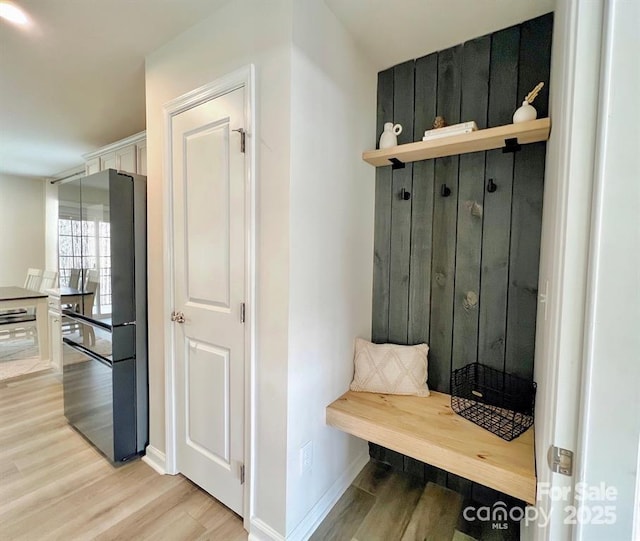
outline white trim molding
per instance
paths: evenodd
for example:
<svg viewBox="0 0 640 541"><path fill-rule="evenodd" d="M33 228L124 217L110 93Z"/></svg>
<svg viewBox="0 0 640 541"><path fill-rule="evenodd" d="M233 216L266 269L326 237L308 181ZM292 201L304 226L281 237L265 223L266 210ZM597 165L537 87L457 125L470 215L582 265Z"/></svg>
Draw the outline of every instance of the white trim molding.
<svg viewBox="0 0 640 541"><path fill-rule="evenodd" d="M369 461L368 447L367 452L362 454L355 459L351 464L326 492L302 520L286 538L286 541L303 541L309 539L344 493L346 491Z"/></svg>
<svg viewBox="0 0 640 541"><path fill-rule="evenodd" d="M166 467L166 458L165 453L150 445L145 449L145 456L142 457L142 461L149 465L153 469L158 473L162 475L167 474Z"/></svg>
<svg viewBox="0 0 640 541"><path fill-rule="evenodd" d="M126 146L139 143L146 140L146 131L143 131L109 144L99 149L82 155L83 159L86 161L100 156L105 153L118 150Z"/></svg>
<svg viewBox="0 0 640 541"><path fill-rule="evenodd" d="M540 264L538 311L536 326L535 377L539 387L536 402L536 451L537 481L558 489L572 491L575 478L553 473L547 464L546 456L548 448L553 445L572 450L579 456L577 419L580 407L583 344L591 206L597 118L599 67L603 0L588 2L568 0L558 4L554 13L554 24L550 88L550 114L553 126L547 149ZM546 494L539 493L536 508L550 520L528 523L521 521L521 539L540 541L568 539L573 535L573 526L564 520L563 507L567 502L552 499Z"/></svg>
<svg viewBox="0 0 640 541"><path fill-rule="evenodd" d="M248 541L285 541L285 537L258 518L252 517L250 523L250 527Z"/></svg>
<svg viewBox="0 0 640 541"><path fill-rule="evenodd" d="M163 192L164 232L164 289L165 337L164 350L166 355L165 370L165 401L166 451L165 470L170 474L178 473L176 454L177 442L175 388L174 327L168 317L174 306L174 264L172 190L172 148L171 135L173 118L180 113L239 88L245 88L245 123L246 139L245 156L246 202L246 232L245 247L246 253L245 284L245 353L245 445L244 526L248 529L253 506L254 478L255 413L254 408L255 386L254 382L255 366L255 275L255 198L256 190L255 163L256 131L254 65L248 65L166 103L163 108L164 122L163 147L164 155Z"/></svg>
<svg viewBox="0 0 640 541"><path fill-rule="evenodd" d="M303 541L308 540L361 471L369 461L369 456L368 451L359 455L327 491L293 530L290 534L284 536L275 530L263 521L255 516L251 517L249 531L249 541Z"/></svg>

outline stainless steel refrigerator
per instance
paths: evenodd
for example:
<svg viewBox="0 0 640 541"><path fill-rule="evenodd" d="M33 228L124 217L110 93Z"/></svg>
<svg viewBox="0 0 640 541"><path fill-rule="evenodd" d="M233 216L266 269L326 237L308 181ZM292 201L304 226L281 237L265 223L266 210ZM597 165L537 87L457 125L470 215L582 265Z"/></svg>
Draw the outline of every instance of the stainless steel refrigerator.
<svg viewBox="0 0 640 541"><path fill-rule="evenodd" d="M146 275L146 177L120 172L110 169L59 186L60 242L73 257L68 258L73 269L60 269L79 277L77 287L81 301L76 304L63 305L63 318L62 322L64 410L67 420L113 462L121 462L142 454L148 442L147 296Z"/></svg>

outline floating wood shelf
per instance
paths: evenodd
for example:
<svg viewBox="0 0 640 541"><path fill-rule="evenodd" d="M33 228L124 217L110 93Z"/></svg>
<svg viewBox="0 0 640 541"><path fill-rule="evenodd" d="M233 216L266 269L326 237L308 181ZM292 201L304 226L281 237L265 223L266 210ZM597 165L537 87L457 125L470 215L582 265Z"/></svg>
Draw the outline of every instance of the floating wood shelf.
<svg viewBox="0 0 640 541"><path fill-rule="evenodd" d="M544 118L531 121L480 130L474 132L426 141L415 142L384 149L363 152L363 160L377 167L382 166L393 165L392 159L405 163L460 154L508 147L507 141L517 139L517 144L525 144L548 140L551 126L550 118Z"/></svg>
<svg viewBox="0 0 640 541"><path fill-rule="evenodd" d="M533 427L513 441L507 442L454 413L451 408L449 395L434 392L428 397L403 396L349 391L326 408L326 419L328 424L348 433L510 495L531 504L536 504L536 482Z"/></svg>

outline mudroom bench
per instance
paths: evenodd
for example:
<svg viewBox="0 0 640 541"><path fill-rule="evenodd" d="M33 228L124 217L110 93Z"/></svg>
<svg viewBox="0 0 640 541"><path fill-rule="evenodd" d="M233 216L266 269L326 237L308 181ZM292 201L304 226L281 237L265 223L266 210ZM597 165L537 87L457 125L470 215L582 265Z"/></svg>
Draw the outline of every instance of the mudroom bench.
<svg viewBox="0 0 640 541"><path fill-rule="evenodd" d="M450 406L450 395L431 391L430 397L403 396L349 391L327 407L326 414L327 424L353 435L492 488L534 505L536 498L536 479L534 449L534 431L533 427L512 442L507 442L454 413Z"/></svg>

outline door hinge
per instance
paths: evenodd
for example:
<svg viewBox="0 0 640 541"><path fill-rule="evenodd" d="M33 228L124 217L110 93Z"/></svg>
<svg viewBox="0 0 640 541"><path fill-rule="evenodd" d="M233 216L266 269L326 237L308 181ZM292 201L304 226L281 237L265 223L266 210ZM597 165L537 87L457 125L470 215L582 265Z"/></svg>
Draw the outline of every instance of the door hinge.
<svg viewBox="0 0 640 541"><path fill-rule="evenodd" d="M569 476L573 475L573 458L574 454L572 451L562 448L554 446L550 446L548 453L548 461L550 469L554 472Z"/></svg>
<svg viewBox="0 0 640 541"><path fill-rule="evenodd" d="M241 464L240 467L240 483L243 484L245 483L245 468L244 464Z"/></svg>
<svg viewBox="0 0 640 541"><path fill-rule="evenodd" d="M245 154L246 142L246 133L244 129L242 128L238 129L231 130L237 133L238 131L241 137L241 152Z"/></svg>
<svg viewBox="0 0 640 541"><path fill-rule="evenodd" d="M246 312L246 308L245 303L241 303L240 311L240 315L241 323L245 323Z"/></svg>

